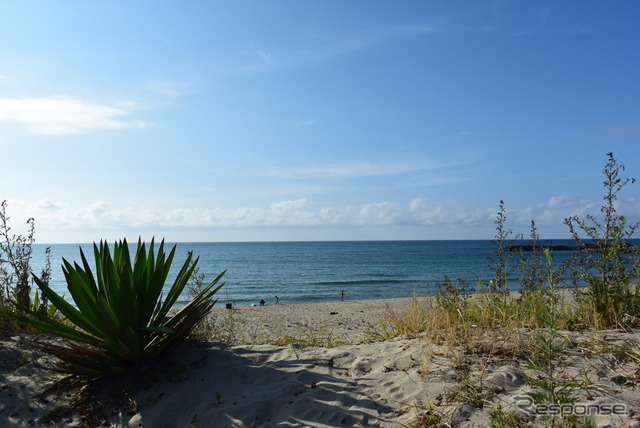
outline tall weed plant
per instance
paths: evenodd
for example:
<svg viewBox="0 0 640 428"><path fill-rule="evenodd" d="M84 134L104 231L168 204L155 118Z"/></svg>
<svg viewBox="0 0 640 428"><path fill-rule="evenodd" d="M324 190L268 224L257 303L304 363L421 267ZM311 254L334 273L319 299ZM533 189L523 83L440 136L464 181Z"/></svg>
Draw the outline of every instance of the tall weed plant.
<svg viewBox="0 0 640 428"><path fill-rule="evenodd" d="M566 218L564 222L569 228L571 235L577 246L577 251L571 265L573 281L577 288L576 297L583 312L588 313L592 311L597 315L594 320L600 328L614 327L635 326L640 324L640 298L638 253L631 248L628 243L640 225L640 222L629 224L626 216L617 214L617 202L619 193L628 185L635 183L635 178L624 178L620 175L625 169L624 165L617 160L612 153L607 153L608 160L603 171L605 192L599 216L588 214L584 217L573 216ZM587 284L586 295L578 287Z"/></svg>
<svg viewBox="0 0 640 428"><path fill-rule="evenodd" d="M548 278L545 267L546 265L547 255L545 251L546 247L541 243L536 224L533 219L530 224L529 247L529 251L519 251L519 257L520 275L519 280L521 287L522 293L536 292L544 288ZM552 275L559 276L555 271Z"/></svg>
<svg viewBox="0 0 640 428"><path fill-rule="evenodd" d="M490 268L494 273L494 277L489 283L488 290L490 293L499 292L507 293L509 291L508 284L508 279L513 270L510 262L513 255L507 246L515 240L512 239L513 231L507 227L507 212L504 201L500 200L499 205L499 209L494 220L496 232L495 238L492 242L495 250L495 255ZM517 234L515 239L520 238Z"/></svg>
<svg viewBox="0 0 640 428"><path fill-rule="evenodd" d="M576 392L577 383L565 379L562 369L568 365L562 358L567 355L567 342L560 330L563 326L563 318L567 313L562 311L564 295L559 292L557 280L553 267L551 251L547 248L544 252L546 258L547 282L548 286L539 290L540 300L543 304L537 314L539 327L532 333L532 337L528 345L530 352L528 367L535 371L536 375L528 377L528 381L536 389L529 394L535 405L542 406L564 404L574 404L577 400ZM577 426L579 421L575 415L546 415L540 416L547 427L570 427Z"/></svg>
<svg viewBox="0 0 640 428"><path fill-rule="evenodd" d="M5 200L0 203L0 330L9 331L22 331L26 326L16 321L13 316L26 308L44 314L52 315L56 308L49 305L48 299L37 291L32 293L33 283L31 261L35 239L35 222L32 217L27 220L27 235L17 235L13 233L10 224L10 218L7 214L7 201ZM49 246L45 251L45 265L42 270L41 277L44 282L49 282L51 275L51 254Z"/></svg>

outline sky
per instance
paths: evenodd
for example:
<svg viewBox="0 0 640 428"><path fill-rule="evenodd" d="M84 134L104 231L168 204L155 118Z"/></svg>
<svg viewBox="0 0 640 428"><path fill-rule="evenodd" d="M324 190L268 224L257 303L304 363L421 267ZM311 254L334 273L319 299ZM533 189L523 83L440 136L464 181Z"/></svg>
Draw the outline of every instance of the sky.
<svg viewBox="0 0 640 428"><path fill-rule="evenodd" d="M0 193L14 233L22 233L28 218L34 217L37 243L82 243L103 240L164 238L170 242L420 239L490 239L496 234L493 222L501 199L506 205L508 227L527 236L533 219L542 238L570 238L564 217L598 213L604 192L602 171L610 151L627 167L624 176L640 178L640 3L634 0L502 1L308 0L238 1L5 1L0 3ZM640 221L640 184L626 186L618 197L618 212Z"/></svg>

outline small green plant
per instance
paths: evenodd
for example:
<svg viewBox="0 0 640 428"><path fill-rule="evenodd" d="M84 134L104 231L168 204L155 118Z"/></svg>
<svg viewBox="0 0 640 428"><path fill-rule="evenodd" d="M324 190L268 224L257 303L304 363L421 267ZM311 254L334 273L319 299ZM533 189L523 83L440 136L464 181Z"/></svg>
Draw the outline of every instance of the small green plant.
<svg viewBox="0 0 640 428"><path fill-rule="evenodd" d="M428 403L427 405L416 405L408 406L398 409L398 412L414 409L419 415L416 419L412 420L406 427L415 428L443 428L452 426L449 423L450 416L435 408L432 404Z"/></svg>
<svg viewBox="0 0 640 428"><path fill-rule="evenodd" d="M389 321L385 319L379 319L376 324L371 324L365 332L366 336L365 342L373 342L384 341L389 340L398 336L401 334L399 329Z"/></svg>
<svg viewBox="0 0 640 428"><path fill-rule="evenodd" d="M531 425L529 423L529 418L524 415L509 411L505 409L499 404L490 412L490 428L523 428Z"/></svg>
<svg viewBox="0 0 640 428"><path fill-rule="evenodd" d="M54 305L49 305L48 299L44 296L40 297L39 289L35 291L33 300L31 301L30 308L32 311L36 311L50 318L56 313L57 309ZM45 267L41 270L40 280L48 285L51 278L51 248L47 247L45 251Z"/></svg>
<svg viewBox="0 0 640 428"><path fill-rule="evenodd" d="M219 339L217 331L219 326L216 319L209 314L198 323L190 333L190 337L197 340L210 341L225 341ZM193 270L192 274L189 279L187 286L188 295L192 298L197 297L207 285L205 281L206 275L200 273L199 268L195 263L195 261L191 261L191 266Z"/></svg>
<svg viewBox="0 0 640 428"><path fill-rule="evenodd" d="M215 321L215 325L208 325L207 333L208 337L207 340L217 341L228 344L233 344L240 343L243 329L244 322L237 309L231 309L229 310L225 310L223 315L217 314Z"/></svg>
<svg viewBox="0 0 640 428"><path fill-rule="evenodd" d="M213 296L225 283L217 285L223 275L224 271L187 304L179 310L172 309L193 273L197 259L192 264L193 254L189 253L187 259L178 273L164 300L162 295L176 249L175 245L168 255L164 252L164 240L160 245L156 254L153 239L147 252L145 244L139 240L133 261L130 256L128 242L124 240L114 244L113 257L106 241L94 246L96 276L81 249L82 266L63 259L63 268L68 290L75 304L73 305L54 292L42 278L33 277L42 294L56 306L68 323L61 322L37 311L30 310L22 319L40 330L70 340L67 344L40 343L39 349L60 358L55 370L67 373L94 377L129 372L147 367L169 353L184 340L194 327L211 309L214 303Z"/></svg>
<svg viewBox="0 0 640 428"><path fill-rule="evenodd" d="M199 295L207 285L205 282L206 275L203 273L201 274L199 269L195 260L191 262L191 267L194 269L189 279L187 287L188 293L190 297L194 298Z"/></svg>
<svg viewBox="0 0 640 428"><path fill-rule="evenodd" d="M406 307L399 310L387 305L386 311L382 319L378 320L377 324L370 325L366 332L367 337L366 341L385 341L399 336L403 336L409 338L415 338L422 335L426 332L434 333L444 322L440 318L442 311L429 300L424 303L415 296L413 296Z"/></svg>
<svg viewBox="0 0 640 428"><path fill-rule="evenodd" d="M558 290L552 265L552 256L549 249L544 250L547 262L547 277L548 287L540 290L544 301L543 309L538 314L540 327L535 330L531 344L532 355L529 360L528 366L536 372L539 376L529 376L528 381L538 389L530 394L534 404L541 406L565 404L574 404L577 400L575 393L578 386L575 382L563 378L562 368L567 365L560 359L567 354L567 342L560 332L560 325L562 321L561 304L561 296ZM576 415L553 415L541 415L547 426L558 427L576 426L578 422Z"/></svg>
<svg viewBox="0 0 640 428"><path fill-rule="evenodd" d="M544 259L544 248L540 243L540 239L535 222L532 219L530 227L530 249L525 256L525 251L520 251L519 261L521 274L519 280L522 287L522 293L537 292L544 287L546 278Z"/></svg>
<svg viewBox="0 0 640 428"><path fill-rule="evenodd" d="M334 335L332 331L327 332L326 328L314 328L312 329L306 329L295 335L288 335L276 341L276 344L281 345L291 345L302 346L319 347L332 348L338 346L349 344L349 342L341 336Z"/></svg>
<svg viewBox="0 0 640 428"><path fill-rule="evenodd" d="M436 295L436 300L437 306L443 310L452 320L458 320L462 322L464 308L467 304L467 300L470 296L467 283L464 279L458 278L455 283L446 275L443 283L438 285L438 292Z"/></svg>
<svg viewBox="0 0 640 428"><path fill-rule="evenodd" d="M447 396L448 401L452 403L456 402L470 404L477 408L482 408L486 402L488 395L488 391L484 384L484 380L486 376L486 364L483 365L479 373L472 373L472 364L461 356L457 355L453 360L452 365L457 383L456 388L450 391Z"/></svg>

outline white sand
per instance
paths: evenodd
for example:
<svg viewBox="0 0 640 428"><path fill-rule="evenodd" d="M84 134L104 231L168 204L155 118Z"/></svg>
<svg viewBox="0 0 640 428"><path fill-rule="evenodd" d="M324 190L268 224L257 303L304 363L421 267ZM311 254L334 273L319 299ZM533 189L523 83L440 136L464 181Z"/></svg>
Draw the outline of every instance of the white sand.
<svg viewBox="0 0 640 428"><path fill-rule="evenodd" d="M284 339L292 338L304 340L324 338L335 342L356 344L369 338L367 331L377 326L379 320L383 318L389 309L403 311L412 302L409 297L400 299L336 301L312 303L276 304L261 306L237 306L231 312L220 306L215 306L211 315L213 328L225 336L232 336L233 332L236 337L225 337L227 343L273 344ZM430 300L426 298L419 298L420 303L427 304ZM230 322L236 331L231 331Z"/></svg>
<svg viewBox="0 0 640 428"><path fill-rule="evenodd" d="M427 342L423 339L396 339L383 342L344 345L331 348L293 345L243 344L230 346L211 342L188 342L177 351L181 370L129 379L94 392L97 399L74 404L69 414L56 419L57 426L87 426L98 420L107 426L194 427L343 427L366 426L399 427L414 421L430 406L454 426L488 426L490 414L498 404L509 410L517 410L515 397L532 392L525 375L535 375L517 355L469 353ZM592 417L597 426L640 426L640 366L631 353L625 360L620 353L594 355L580 344L572 349L566 376L581 384L578 392L580 403L622 405L630 413L622 416L601 415ZM384 311L385 302L371 301L269 306L239 309L235 314L246 319L244 326L277 336L298 335L296 325L316 331L324 329L343 334L355 343L363 334L357 332ZM1 342L0 352L4 358L0 371L0 426L52 426L45 420L39 420L48 410L57 409L59 413L71 399L69 391L52 390L39 397L37 391L50 383L43 371L21 360L26 345L15 340ZM638 332L603 332L601 339L611 343L636 343L630 349L638 352ZM583 333L572 335L577 344L594 339ZM624 385L617 385L612 379L621 374L630 380ZM121 391L125 384L129 390L125 399ZM407 301L393 301L399 306Z"/></svg>

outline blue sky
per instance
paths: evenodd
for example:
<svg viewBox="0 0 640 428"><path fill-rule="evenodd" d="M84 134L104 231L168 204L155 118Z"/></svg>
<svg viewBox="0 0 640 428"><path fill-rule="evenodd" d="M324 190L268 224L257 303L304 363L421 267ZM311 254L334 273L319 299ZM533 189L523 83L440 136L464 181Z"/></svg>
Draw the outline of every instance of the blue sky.
<svg viewBox="0 0 640 428"><path fill-rule="evenodd" d="M640 4L636 1L218 1L154 1L5 1L0 6L0 136L1 153L0 200L7 200L13 228L18 232L28 217L35 217L37 242L48 243L163 237L170 241L327 240L339 239L490 239L494 234L492 221L500 200L505 200L510 228L527 233L530 220L535 220L543 238L569 238L561 219L571 214L597 213L603 193L601 172L610 151L627 166L626 175L640 178ZM619 212L640 219L637 184L620 194Z"/></svg>

